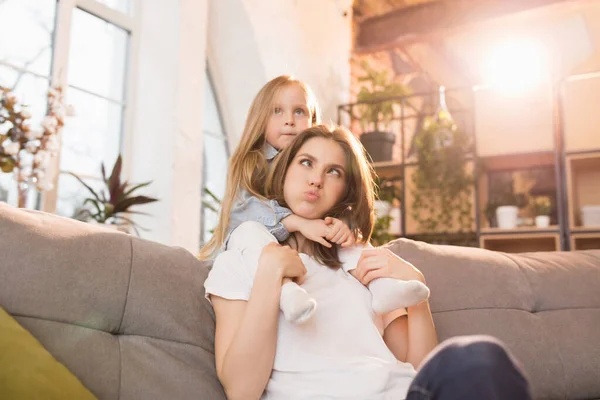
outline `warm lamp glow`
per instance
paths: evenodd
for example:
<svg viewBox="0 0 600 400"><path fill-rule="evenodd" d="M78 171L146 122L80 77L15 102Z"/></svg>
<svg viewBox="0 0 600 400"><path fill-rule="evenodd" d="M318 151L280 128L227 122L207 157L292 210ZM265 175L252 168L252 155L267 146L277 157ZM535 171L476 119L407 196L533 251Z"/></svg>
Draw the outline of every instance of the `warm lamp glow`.
<svg viewBox="0 0 600 400"><path fill-rule="evenodd" d="M484 59L484 72L483 77L485 86L491 86L496 89L508 92L518 92L526 90L540 83L546 76L549 70L545 49L542 45L533 41L514 41L497 45L491 48L489 54Z"/></svg>

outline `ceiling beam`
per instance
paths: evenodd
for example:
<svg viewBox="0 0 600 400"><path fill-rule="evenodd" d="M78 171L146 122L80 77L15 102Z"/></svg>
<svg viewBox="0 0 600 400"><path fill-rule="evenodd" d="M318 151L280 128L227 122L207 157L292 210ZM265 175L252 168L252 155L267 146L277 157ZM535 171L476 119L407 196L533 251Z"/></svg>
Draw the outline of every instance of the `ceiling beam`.
<svg viewBox="0 0 600 400"><path fill-rule="evenodd" d="M468 25L480 23L493 18L500 17L541 7L559 4L574 3L578 0L441 0L433 2L423 3L394 10L383 15L365 19L358 24L358 35L356 39L356 53L368 53L407 45L415 42L426 41L434 37L438 37L442 34Z"/></svg>

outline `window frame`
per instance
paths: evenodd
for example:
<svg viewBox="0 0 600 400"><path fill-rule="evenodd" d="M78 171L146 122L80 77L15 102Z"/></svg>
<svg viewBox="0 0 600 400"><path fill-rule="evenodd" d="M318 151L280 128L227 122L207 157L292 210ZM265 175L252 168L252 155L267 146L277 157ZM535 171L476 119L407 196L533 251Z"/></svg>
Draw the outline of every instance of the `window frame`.
<svg viewBox="0 0 600 400"><path fill-rule="evenodd" d="M132 0L131 13L127 14L107 6L95 0L57 0L57 6L52 51L52 60L50 72L50 86L60 85L68 88L68 67L70 51L72 20L75 9L79 9L118 27L127 32L129 36L128 41L125 68L122 125L119 147L125 159L129 159L130 148L129 141L133 133L133 108L135 89L135 80L129 79L137 68L139 47L139 11L140 0ZM60 170L62 145L56 156L52 161L46 174L52 177L53 188L46 192L40 193L40 199L39 208L43 211L55 213L58 197L58 180L61 173L66 172ZM127 174L128 164L124 162L124 173Z"/></svg>
<svg viewBox="0 0 600 400"><path fill-rule="evenodd" d="M207 66L206 71L206 75L207 79L206 83L209 87L215 102L215 106L222 132L222 137L225 147L225 153L228 161L231 156L230 142L223 116L222 109L212 73L210 67ZM204 237L206 220L205 215L206 208L204 205L204 191L206 187L208 167L207 169L206 158L203 154L202 173L201 199L200 208L200 245L203 246L207 242ZM206 130L203 128L202 132L203 136L207 134ZM203 153L205 151L204 142L203 144ZM228 174L228 170L225 176L226 178ZM210 136L216 137L214 134ZM207 102L209 99L205 99Z"/></svg>

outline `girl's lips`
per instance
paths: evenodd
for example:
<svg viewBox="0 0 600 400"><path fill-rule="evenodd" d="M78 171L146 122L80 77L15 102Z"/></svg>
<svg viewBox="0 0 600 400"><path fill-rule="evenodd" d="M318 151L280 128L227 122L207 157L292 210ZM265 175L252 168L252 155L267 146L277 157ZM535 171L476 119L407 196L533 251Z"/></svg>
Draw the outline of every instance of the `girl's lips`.
<svg viewBox="0 0 600 400"><path fill-rule="evenodd" d="M318 193L312 191L308 191L304 193L304 196L305 200L310 201L314 201L318 200L320 196L319 197Z"/></svg>

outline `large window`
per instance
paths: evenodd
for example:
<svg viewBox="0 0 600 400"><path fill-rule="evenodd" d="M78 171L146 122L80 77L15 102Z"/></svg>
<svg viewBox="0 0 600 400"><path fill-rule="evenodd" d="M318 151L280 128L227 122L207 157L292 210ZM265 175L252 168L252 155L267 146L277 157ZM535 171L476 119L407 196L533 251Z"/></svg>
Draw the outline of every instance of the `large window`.
<svg viewBox="0 0 600 400"><path fill-rule="evenodd" d="M212 234L211 232L217 223L218 217L218 213L214 211L219 209L220 204L205 193L207 189L219 199L222 199L225 192L225 188L227 176L229 153L227 138L224 130L216 96L210 76L207 71L206 79L205 102L203 136L203 147L204 151L203 164L203 203L201 211L201 235L200 240L201 244L206 243L210 238Z"/></svg>
<svg viewBox="0 0 600 400"><path fill-rule="evenodd" d="M56 186L47 198L56 199L44 205L46 209L67 216L72 216L81 205L86 194L84 188L66 172L76 173L94 187L101 186L100 167L102 161L109 170L121 150L127 103L126 78L130 53L130 39L134 26L132 15L134 0L72 0L68 1L42 0L0 0L0 84L14 88L20 99L31 105L34 116L41 119L46 108L46 94L49 84L62 84L67 86L65 97L66 103L73 106L75 115L67 119L63 132L59 163L60 172ZM0 185L10 189L8 202L16 203L16 188L12 176L1 174ZM3 192L0 186L0 201Z"/></svg>

